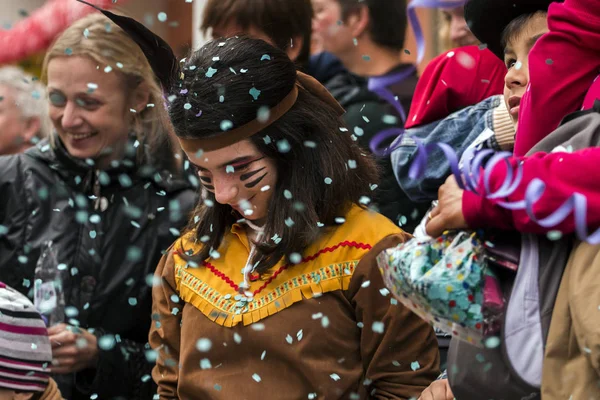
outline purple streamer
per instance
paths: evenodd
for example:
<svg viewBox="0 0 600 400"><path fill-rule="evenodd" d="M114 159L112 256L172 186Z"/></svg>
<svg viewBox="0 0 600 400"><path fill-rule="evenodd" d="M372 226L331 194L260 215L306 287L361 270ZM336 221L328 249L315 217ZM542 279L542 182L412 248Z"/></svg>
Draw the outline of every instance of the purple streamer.
<svg viewBox="0 0 600 400"><path fill-rule="evenodd" d="M417 152L414 160L409 170L409 177L412 179L417 179L422 176L426 168L427 163L428 153L436 147L440 148L448 160L452 171L455 176L460 176L460 171L458 167L458 161L456 153L449 144L441 143L432 143L426 146L418 139L414 139L417 146ZM463 183L461 179L457 179L457 183L461 189L464 189Z"/></svg>
<svg viewBox="0 0 600 400"><path fill-rule="evenodd" d="M401 127L390 128L377 133L371 140L369 144L370 149L376 156L383 157L387 157L399 145L402 136L405 131L403 127L406 120L406 113L403 106L392 92L388 88L389 86L400 83L415 73L416 67L411 66L399 72L382 76L370 78L368 82L368 89L393 106L401 119ZM391 137L397 137L390 146L382 149L381 144Z"/></svg>
<svg viewBox="0 0 600 400"><path fill-rule="evenodd" d="M413 179L418 179L424 171L428 154L434 146L439 146L444 152L451 166L452 172L462 189L461 182L464 182L464 188L488 199L495 199L504 198L514 193L523 179L523 166L520 162L515 169L510 162L511 153L507 152L495 153L491 150L476 151L472 149L467 150L463 159L462 174L459 171L456 152L447 145L442 143L437 143L426 146L420 144L419 153L411 166L409 177ZM582 193L574 193L550 215L544 218L538 218L534 212L534 206L542 197L546 189L546 184L536 177L527 186L523 200L511 202L499 201L495 204L510 210L524 210L530 219L541 227L549 229L558 225L564 221L572 214L575 222L575 233L580 240L594 245L600 244L600 227L592 233L588 232L586 216L588 208L587 199ZM505 179L497 190L491 191L491 174L499 162L505 162L507 173ZM483 170L483 185L485 193L477 193L477 188ZM483 168L483 162L492 154L494 154Z"/></svg>

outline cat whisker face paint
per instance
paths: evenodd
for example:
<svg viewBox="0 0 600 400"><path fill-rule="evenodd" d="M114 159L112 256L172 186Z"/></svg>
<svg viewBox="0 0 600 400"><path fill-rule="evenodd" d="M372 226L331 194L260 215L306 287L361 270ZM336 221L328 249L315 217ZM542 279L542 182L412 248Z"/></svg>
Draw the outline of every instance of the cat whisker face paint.
<svg viewBox="0 0 600 400"><path fill-rule="evenodd" d="M253 220L263 219L267 214L271 197L277 181L277 171L273 161L263 156L249 140L245 140L221 149L201 154L198 158L193 154L188 154L191 163L195 165L201 183L206 190L214 195L215 201L222 204L228 204L243 217Z"/></svg>

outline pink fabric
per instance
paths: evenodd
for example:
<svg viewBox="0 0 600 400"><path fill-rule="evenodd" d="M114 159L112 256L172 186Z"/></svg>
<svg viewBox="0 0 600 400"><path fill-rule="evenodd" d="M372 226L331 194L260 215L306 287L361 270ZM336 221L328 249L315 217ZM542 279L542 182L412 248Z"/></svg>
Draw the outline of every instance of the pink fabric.
<svg viewBox="0 0 600 400"><path fill-rule="evenodd" d="M7 324L0 322L0 331L4 331L8 332L15 333L22 335L48 335L46 328L31 327L16 325Z"/></svg>
<svg viewBox="0 0 600 400"><path fill-rule="evenodd" d="M538 40L529 54L529 87L521 102L519 121L514 152L516 156L523 156L536 144L557 127L564 116L581 109L588 89L600 72L600 0L567 0L563 3L554 3L549 7L548 22L550 32ZM598 85L594 89L598 94Z"/></svg>
<svg viewBox="0 0 600 400"><path fill-rule="evenodd" d="M55 38L74 22L95 10L91 7L73 0L48 0L44 5L36 10L27 18L16 23L10 30L0 31L0 64L12 63L28 57L47 48ZM114 7L115 3L111 0L87 0L92 4L96 5L104 9ZM125 1L121 0L119 4Z"/></svg>
<svg viewBox="0 0 600 400"><path fill-rule="evenodd" d="M483 307L484 307L490 310L498 311L502 310L504 306L504 302L501 288L499 282L497 278L489 275L485 275L485 281L483 291Z"/></svg>
<svg viewBox="0 0 600 400"><path fill-rule="evenodd" d="M523 179L515 192L503 200L513 202L523 200L525 196L525 191L530 182L535 178L539 178L548 185L545 192L534 207L534 213L537 218L544 218L557 209L575 192L581 193L587 197L588 207L587 219L588 225L595 227L600 226L600 170L597 166L600 155L600 146L569 153L537 153L529 157L522 158L514 157L510 160L513 168L522 161ZM521 232L543 234L553 230L557 230L563 233L574 233L574 221L572 215L567 218L558 226L550 228L543 228L529 218L525 211L511 211L494 204L498 201L486 199L471 192L465 191L462 200L462 210L468 225L473 228L488 228L515 229ZM499 163L492 172L490 190L497 190L501 185L506 175L506 167L503 163Z"/></svg>

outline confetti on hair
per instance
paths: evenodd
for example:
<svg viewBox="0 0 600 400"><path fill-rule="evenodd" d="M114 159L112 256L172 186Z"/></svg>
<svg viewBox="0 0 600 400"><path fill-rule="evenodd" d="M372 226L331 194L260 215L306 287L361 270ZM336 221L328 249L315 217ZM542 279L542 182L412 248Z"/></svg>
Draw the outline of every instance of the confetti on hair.
<svg viewBox="0 0 600 400"><path fill-rule="evenodd" d="M215 75L218 70L214 68L211 67L210 66L205 74L205 75L207 78L211 78Z"/></svg>
<svg viewBox="0 0 600 400"><path fill-rule="evenodd" d="M371 199L369 197L365 196L361 196L359 200L359 203L363 205L366 205L370 203L371 201Z"/></svg>
<svg viewBox="0 0 600 400"><path fill-rule="evenodd" d="M290 151L291 149L291 147L289 143L286 139L281 139L283 140L279 140L276 144L279 152L284 153L286 153Z"/></svg>
<svg viewBox="0 0 600 400"><path fill-rule="evenodd" d="M249 94L255 99L253 100L258 100L258 96L259 97L261 93L262 92L254 87L252 87L249 92Z"/></svg>
<svg viewBox="0 0 600 400"><path fill-rule="evenodd" d="M267 54L263 54L265 55L262 55L260 61L269 60L271 60L271 56Z"/></svg>
<svg viewBox="0 0 600 400"><path fill-rule="evenodd" d="M223 120L222 122L221 120L220 127L222 131L225 131L229 130L233 127L233 123L229 120Z"/></svg>

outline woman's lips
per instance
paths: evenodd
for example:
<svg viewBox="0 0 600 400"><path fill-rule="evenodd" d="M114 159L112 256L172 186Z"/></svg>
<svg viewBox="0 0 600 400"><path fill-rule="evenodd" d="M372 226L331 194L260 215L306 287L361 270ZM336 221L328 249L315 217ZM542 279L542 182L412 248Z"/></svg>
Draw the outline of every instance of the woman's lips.
<svg viewBox="0 0 600 400"><path fill-rule="evenodd" d="M257 196L255 195L251 197L246 201L250 204L250 208L246 208L246 210L243 208L242 207L240 203L236 204L237 205L232 205L232 209L233 208L237 211L244 216L249 216L253 214L248 214L248 215L244 212L247 210L252 210L252 206L251 201Z"/></svg>

